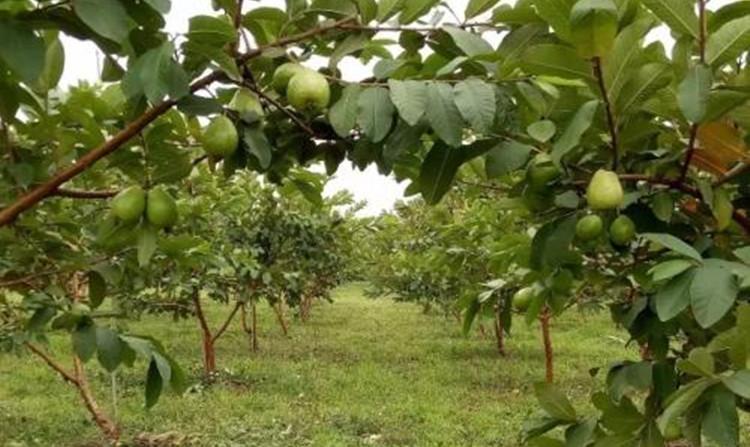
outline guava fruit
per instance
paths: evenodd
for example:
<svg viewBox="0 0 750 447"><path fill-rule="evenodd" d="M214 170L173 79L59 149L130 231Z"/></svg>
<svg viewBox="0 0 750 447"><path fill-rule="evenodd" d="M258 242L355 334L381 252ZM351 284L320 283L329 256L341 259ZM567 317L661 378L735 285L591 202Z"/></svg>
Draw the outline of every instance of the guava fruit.
<svg viewBox="0 0 750 447"><path fill-rule="evenodd" d="M530 305L535 295L533 288L529 287L524 287L526 288L522 288L515 293L512 298L512 305L515 310L519 312L525 312Z"/></svg>
<svg viewBox="0 0 750 447"><path fill-rule="evenodd" d="M527 181L530 188L536 191L548 190L549 184L556 180L560 177L560 170L553 162L549 155L545 154L538 155L532 160L527 169Z"/></svg>
<svg viewBox="0 0 750 447"><path fill-rule="evenodd" d="M146 213L147 219L149 223L158 228L164 228L172 226L177 222L178 214L176 203L170 194L160 187L156 187L148 192L147 200Z"/></svg>
<svg viewBox="0 0 750 447"><path fill-rule="evenodd" d="M296 75L305 71L310 70L305 67L296 63L290 62L283 64L276 69L273 75L272 82L273 87L279 94L285 94L290 80Z"/></svg>
<svg viewBox="0 0 750 447"><path fill-rule="evenodd" d="M130 223L134 222L140 219L144 212L146 207L146 192L139 186L132 186L120 192L112 199L111 208L113 215L122 221Z"/></svg>
<svg viewBox="0 0 750 447"><path fill-rule="evenodd" d="M624 201L624 192L617 174L614 172L601 169L595 173L590 182L587 189L587 201L590 208L594 210L607 210L620 208Z"/></svg>
<svg viewBox="0 0 750 447"><path fill-rule="evenodd" d="M287 97L290 104L297 110L301 112L311 112L315 113L323 111L329 105L331 93L327 79L319 73L307 70L294 76L290 81L287 90Z"/></svg>
<svg viewBox="0 0 750 447"><path fill-rule="evenodd" d="M264 110L257 96L251 91L245 88L239 88L228 106L232 110L238 112L241 117L253 115L257 118L264 116Z"/></svg>
<svg viewBox="0 0 750 447"><path fill-rule="evenodd" d="M602 234L604 227L602 219L597 215L587 215L578 221L576 227L576 237L582 241L589 241L597 238Z"/></svg>
<svg viewBox="0 0 750 447"><path fill-rule="evenodd" d="M667 426L663 434L662 435L666 441L675 441L679 440L683 438L683 433L682 428L678 420L676 421L672 420Z"/></svg>
<svg viewBox="0 0 750 447"><path fill-rule="evenodd" d="M203 147L206 153L212 156L222 158L230 156L237 150L239 142L239 138L237 130L234 124L228 117L222 115L215 118L203 131L202 140Z"/></svg>
<svg viewBox="0 0 750 447"><path fill-rule="evenodd" d="M631 219L625 215L621 215L612 222L609 232L612 243L619 246L623 246L627 245L635 238L636 232L635 225Z"/></svg>

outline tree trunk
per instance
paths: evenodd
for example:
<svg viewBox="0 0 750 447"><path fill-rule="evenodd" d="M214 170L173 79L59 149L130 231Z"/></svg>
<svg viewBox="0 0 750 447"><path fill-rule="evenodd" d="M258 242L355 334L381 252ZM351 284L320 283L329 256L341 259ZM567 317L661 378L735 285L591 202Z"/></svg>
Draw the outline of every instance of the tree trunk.
<svg viewBox="0 0 750 447"><path fill-rule="evenodd" d="M503 324L501 316L502 311L500 305L496 306L495 321L495 333L497 345L498 353L502 356L506 356L505 346L504 339L504 331Z"/></svg>
<svg viewBox="0 0 750 447"><path fill-rule="evenodd" d="M284 317L283 308L283 294L277 301L273 307L277 317L277 319L281 327L284 336L288 336L288 327Z"/></svg>
<svg viewBox="0 0 750 447"><path fill-rule="evenodd" d="M248 325L246 303L242 305L241 310L241 318L243 331L247 334L250 347L252 352L257 352L258 348L257 335L257 327L256 306L253 301L251 309L252 314L251 316L252 320L250 325Z"/></svg>
<svg viewBox="0 0 750 447"><path fill-rule="evenodd" d="M207 377L211 376L216 370L216 360L215 349L212 335L207 323L200 301L198 292L197 290L193 292L193 300L195 311L202 337L202 346L204 373Z"/></svg>
<svg viewBox="0 0 750 447"><path fill-rule="evenodd" d="M551 316L549 307L545 306L540 317L541 324L545 358L545 378L547 383L554 383L554 354L551 340L550 329L550 320Z"/></svg>

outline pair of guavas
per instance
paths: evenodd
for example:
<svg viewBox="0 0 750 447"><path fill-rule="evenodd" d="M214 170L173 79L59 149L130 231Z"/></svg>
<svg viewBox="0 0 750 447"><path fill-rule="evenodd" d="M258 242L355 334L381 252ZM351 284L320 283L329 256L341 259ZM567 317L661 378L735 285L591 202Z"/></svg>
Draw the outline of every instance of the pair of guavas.
<svg viewBox="0 0 750 447"><path fill-rule="evenodd" d="M164 228L172 226L176 223L178 216L177 206L175 201L169 193L161 187L157 187L150 189L147 193L141 186L132 186L122 191L113 198L111 204L112 213L121 221L129 223L135 223L145 216L146 221L158 228Z"/></svg>

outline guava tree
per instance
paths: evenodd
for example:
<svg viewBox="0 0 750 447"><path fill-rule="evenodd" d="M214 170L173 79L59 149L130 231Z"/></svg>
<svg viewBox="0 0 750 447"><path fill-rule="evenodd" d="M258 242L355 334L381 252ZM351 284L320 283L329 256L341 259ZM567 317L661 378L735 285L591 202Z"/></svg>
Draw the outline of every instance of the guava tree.
<svg viewBox="0 0 750 447"><path fill-rule="evenodd" d="M136 248L136 265L148 262L176 220L174 198L189 197L189 173L203 162L225 176L243 168L261 172L270 180L309 189L306 179L295 177L295 165L324 162L330 173L347 157L360 167L372 164L411 182L410 193L422 193L427 203L436 204L450 188L461 165L482 156L488 172L538 215L529 265L543 278L572 271L613 306L615 317L642 347L643 360L610 369L609 392L594 397L598 412L589 418L579 416L552 385L537 386L547 416L527 433L531 438L563 425L570 443L609 445L664 445L666 437L684 437L697 446L703 437L721 445L739 445L737 411L749 397L744 280L747 272L746 233L750 228L746 211L747 50L750 33L746 4L737 1L712 12L704 0L519 0L512 6L492 0L470 0L462 17L439 0L287 0L284 8L252 8L250 1L216 0L216 14L191 18L189 33L174 39L163 31L170 0L18 1L0 4L0 34L10 43L0 48L0 142L3 160L0 184L0 231L4 232L3 281L45 273L34 264L13 258L31 247L56 246L64 229L76 240L88 236L80 200L120 195L100 233L104 241ZM94 42L106 56L101 78L107 89L61 109L66 97L53 90L65 59L58 33ZM348 56L373 65L372 76L358 83L343 79L337 65ZM677 43L669 50L645 36L658 25L668 26ZM538 293L529 307L543 313L554 307L554 294ZM55 214L73 206L73 220L58 221ZM313 56L321 56L328 66L313 71ZM75 254L94 250L88 243ZM20 312L24 328L30 314Z"/></svg>

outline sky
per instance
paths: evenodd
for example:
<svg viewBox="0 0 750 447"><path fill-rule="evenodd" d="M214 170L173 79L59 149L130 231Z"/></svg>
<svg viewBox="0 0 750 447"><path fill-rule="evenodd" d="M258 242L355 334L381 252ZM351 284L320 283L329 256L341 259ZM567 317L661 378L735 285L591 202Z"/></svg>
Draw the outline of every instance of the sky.
<svg viewBox="0 0 750 447"><path fill-rule="evenodd" d="M348 161L343 163L336 174L327 185L325 194L329 195L341 190L349 190L357 201L366 201L367 205L359 214L366 215L376 215L393 208L394 203L403 197L404 190L408 186L406 182L398 183L393 178L380 175L375 166L371 166L364 172L357 171ZM64 87L77 84L80 80L95 82L101 69L96 47L90 43L64 37L64 43L66 51L66 64L61 84ZM168 32L177 34L187 32L189 18L201 14L214 14L211 5L211 0L172 0L172 9L168 16L166 28ZM370 67L365 67L352 58L344 58L339 67L345 80L356 81L370 76ZM260 0L246 2L247 10L265 5L284 9L284 0ZM661 40L668 48L672 42L668 31L663 28L654 31L647 40ZM463 12L469 0L446 0L452 9L458 13ZM711 10L732 2L732 0L714 0L709 3ZM500 3L513 4L516 0L504 0Z"/></svg>

